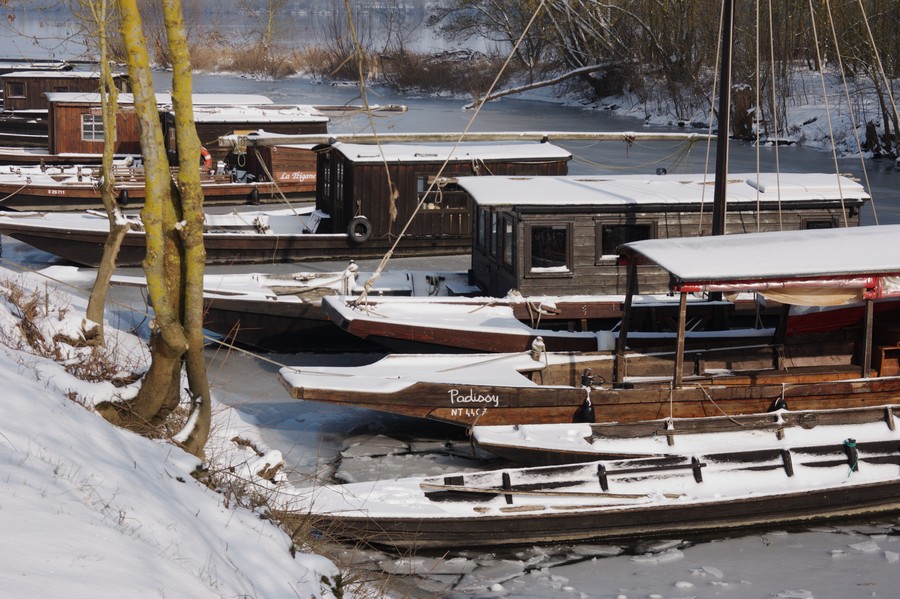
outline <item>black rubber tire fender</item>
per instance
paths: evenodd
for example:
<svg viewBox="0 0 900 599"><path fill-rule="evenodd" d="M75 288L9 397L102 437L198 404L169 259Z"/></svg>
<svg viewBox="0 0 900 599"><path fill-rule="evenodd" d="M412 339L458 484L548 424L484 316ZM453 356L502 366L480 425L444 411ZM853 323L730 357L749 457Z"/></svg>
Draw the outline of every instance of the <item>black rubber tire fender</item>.
<svg viewBox="0 0 900 599"><path fill-rule="evenodd" d="M372 229L370 221L364 216L357 216L350 220L347 229L347 233L351 241L358 244L364 243L366 241L371 237Z"/></svg>

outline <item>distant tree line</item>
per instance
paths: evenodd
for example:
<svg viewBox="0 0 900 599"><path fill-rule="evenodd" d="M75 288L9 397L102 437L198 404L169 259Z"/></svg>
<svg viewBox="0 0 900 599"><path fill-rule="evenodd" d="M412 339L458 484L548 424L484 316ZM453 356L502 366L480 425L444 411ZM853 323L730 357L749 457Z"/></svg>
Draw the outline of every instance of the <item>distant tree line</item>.
<svg viewBox="0 0 900 599"><path fill-rule="evenodd" d="M676 115L686 119L709 110L720 42L719 26L723 0L547 0L539 12L540 0L448 0L432 11L427 23L445 37L461 39L482 38L495 42L499 48L516 48L513 57L520 78L534 81L572 74L567 86L560 91L596 99L630 92L652 109L654 104L675 106ZM733 83L741 90L758 95L764 123L784 122L785 101L801 91L795 81L798 65L817 71L827 66L832 77L840 66L852 85L870 87L879 98L880 114L868 116L880 131L879 139L868 140L896 156L897 114L888 83L900 76L900 13L896 0L772 0L764 1L735 0Z"/></svg>
<svg viewBox="0 0 900 599"><path fill-rule="evenodd" d="M494 93L509 94L518 89L552 84L553 94L592 102L627 94L645 107L647 114L670 114L673 121L702 124L716 121L709 105L717 75L721 0L306 0L182 0L193 67L198 70L224 70L278 78L301 71L317 79L364 79L403 91L468 94L478 101L493 87ZM764 134L784 133L786 107L807 92L798 70L825 71L829 77L843 76L858 93L876 97L877 110L857 115L867 124L865 146L877 153L897 155L898 123L894 85L900 74L900 13L896 0L736 0L733 74L736 136L749 136L754 128L747 115L753 113ZM138 0L153 58L161 67L171 64L159 0ZM73 0L5 0L8 6L59 8ZM423 31L431 32L435 51L421 44ZM511 63L497 77L511 52Z"/></svg>

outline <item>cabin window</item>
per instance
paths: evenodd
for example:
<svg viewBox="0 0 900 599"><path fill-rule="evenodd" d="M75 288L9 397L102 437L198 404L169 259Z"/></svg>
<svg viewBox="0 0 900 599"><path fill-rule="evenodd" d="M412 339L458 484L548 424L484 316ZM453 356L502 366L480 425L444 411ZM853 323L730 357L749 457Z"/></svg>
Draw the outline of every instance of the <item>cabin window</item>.
<svg viewBox="0 0 900 599"><path fill-rule="evenodd" d="M324 198L329 199L331 198L331 188L332 184L331 179L331 169L330 158L323 161L322 165L321 186L322 194Z"/></svg>
<svg viewBox="0 0 900 599"><path fill-rule="evenodd" d="M556 224L554 225L531 225L528 232L529 252L530 257L529 272L533 274L571 272L570 266L572 257L570 224Z"/></svg>
<svg viewBox="0 0 900 599"><path fill-rule="evenodd" d="M513 263L515 240L513 220L505 215L502 219L502 238L501 242L502 248L502 253L501 258L504 265L512 267Z"/></svg>
<svg viewBox="0 0 900 599"><path fill-rule="evenodd" d="M477 247L485 251L487 247L488 213L485 209L478 209L477 218L475 223L477 228L476 237L476 241Z"/></svg>
<svg viewBox="0 0 900 599"><path fill-rule="evenodd" d="M496 212L490 212L489 249L489 254L495 258L498 254L498 245L499 241L498 228L498 216Z"/></svg>
<svg viewBox="0 0 900 599"><path fill-rule="evenodd" d="M617 256L617 249L621 244L648 239L656 238L654 223L643 223L611 224L602 222L596 224L597 258Z"/></svg>
<svg viewBox="0 0 900 599"><path fill-rule="evenodd" d="M335 165L335 196L338 198L343 198L344 194L344 164L342 161L338 160Z"/></svg>
<svg viewBox="0 0 900 599"><path fill-rule="evenodd" d="M104 137L104 132L103 119L102 115L96 114L82 114L82 141L103 141Z"/></svg>
<svg viewBox="0 0 900 599"><path fill-rule="evenodd" d="M62 93L69 92L69 90L68 86L54 86L53 88L53 92L58 93Z"/></svg>
<svg viewBox="0 0 900 599"><path fill-rule="evenodd" d="M467 195L456 183L446 182L441 185L437 184L431 185L432 176L420 175L416 178L417 188L417 200L422 203L422 210L463 210L467 208ZM431 189L429 194L429 186Z"/></svg>
<svg viewBox="0 0 900 599"><path fill-rule="evenodd" d="M836 225L833 219L809 219L803 221L803 229L826 229L835 228Z"/></svg>
<svg viewBox="0 0 900 599"><path fill-rule="evenodd" d="M8 96L10 97L21 98L25 98L25 86L24 82L10 82L7 84Z"/></svg>

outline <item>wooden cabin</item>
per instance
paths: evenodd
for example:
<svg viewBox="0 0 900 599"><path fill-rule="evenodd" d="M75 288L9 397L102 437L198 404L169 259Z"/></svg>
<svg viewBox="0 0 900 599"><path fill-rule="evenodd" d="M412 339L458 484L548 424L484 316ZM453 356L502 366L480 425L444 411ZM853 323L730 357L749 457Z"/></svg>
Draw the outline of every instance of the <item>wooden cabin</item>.
<svg viewBox="0 0 900 599"><path fill-rule="evenodd" d="M100 156L104 147L104 126L99 93L57 92L46 94L49 105L47 146L49 154L58 155L74 154ZM139 122L133 106L133 97L129 94L121 94L118 98L118 107L116 121L116 135L114 153L139 155L141 151Z"/></svg>
<svg viewBox="0 0 900 599"><path fill-rule="evenodd" d="M467 250L471 243L472 231L471 200L456 183L456 178L495 175L531 177L566 175L571 153L550 143L517 142L508 143L463 142L456 146L451 143L405 144L356 144L337 142L318 149L316 205L331 217L320 226L319 232L348 232L361 242L370 237L377 239L393 239L400 234L421 201L422 205L406 232L405 238L428 242L437 253ZM391 191L396 190L396 219L391 219ZM432 188L439 171L442 176Z"/></svg>
<svg viewBox="0 0 900 599"><path fill-rule="evenodd" d="M103 152L103 125L99 93L59 93L47 93L49 108L48 152L55 155L80 154L97 156ZM118 98L117 129L115 154L141 154L139 125L134 110L132 94L120 94ZM271 100L264 96L254 95L194 94L195 114L229 103L244 107L271 104ZM160 107L161 122L171 124L172 111L170 94L157 94L157 102ZM171 149L174 153L174 129L170 129L167 139L171 138ZM229 123L229 127L234 127L236 123ZM198 133L202 127L198 123Z"/></svg>
<svg viewBox="0 0 900 599"><path fill-rule="evenodd" d="M37 70L33 71L14 71L1 76L3 91L3 112L37 112L42 115L46 114L50 105L47 94L56 93L97 93L99 89L99 73L87 71L58 71ZM113 76L120 93L127 93L130 89L128 74L114 72Z"/></svg>
<svg viewBox="0 0 900 599"><path fill-rule="evenodd" d="M85 71L58 71L43 69L26 71L13 71L0 76L4 96L3 110L0 114L0 147L17 147L43 148L48 145L49 125L48 115L49 107L48 93L96 92L99 86L99 74ZM114 74L118 86L125 90L129 89L127 75Z"/></svg>
<svg viewBox="0 0 900 599"><path fill-rule="evenodd" d="M713 179L699 175L645 175L557 177L461 177L457 184L473 198L475 215L471 278L487 295L501 297L516 288L523 296L625 294L627 267L619 263L618 245L641 239L708 236L712 228ZM726 234L781 230L816 229L859 225L860 207L869 199L861 185L845 177L825 174L810 174L769 173L731 175L727 191ZM669 281L659 269L639 266L639 293L667 293Z"/></svg>
<svg viewBox="0 0 900 599"><path fill-rule="evenodd" d="M330 118L310 105L275 105L270 102L266 104L254 104L222 101L217 105L195 105L194 118L201 145L206 148L214 162L224 159L229 152L228 148L218 146L218 138L232 133L245 133L262 130L266 132L288 134L326 134ZM168 150L175 151L175 120L174 109L168 107L162 110L162 119ZM260 179L267 178L264 167L257 160L253 147L246 155L247 162L244 167ZM314 179L315 175L314 158L307 148L307 164L304 170ZM285 154L299 154L299 147Z"/></svg>

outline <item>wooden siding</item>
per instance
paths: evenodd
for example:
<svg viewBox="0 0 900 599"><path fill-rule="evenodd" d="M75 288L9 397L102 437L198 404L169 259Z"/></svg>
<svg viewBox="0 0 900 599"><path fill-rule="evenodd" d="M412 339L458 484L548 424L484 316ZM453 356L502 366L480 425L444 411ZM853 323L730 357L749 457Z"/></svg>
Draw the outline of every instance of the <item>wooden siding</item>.
<svg viewBox="0 0 900 599"><path fill-rule="evenodd" d="M489 255L484 249L473 244L473 279L488 295L503 296L514 288L526 296L537 295L625 294L626 268L618 265L615 256L601 257L597 236L598 224L656 223L656 237L663 238L709 235L711 230L711 214L685 211L661 213L601 214L520 214L510 211L516 223L515 253L512 267L501 265L499 257ZM762 212L759 217L752 211L729 212L726 219L726 234L733 234L750 232L805 229L812 223L830 222L837 226L844 226L844 220L841 209L819 208ZM571 224L572 262L568 273L551 272L529 273L528 235L532 224ZM639 293L664 293L668 291L668 280L664 273L655 267L639 267ZM848 225L859 225L858 210L849 208Z"/></svg>
<svg viewBox="0 0 900 599"><path fill-rule="evenodd" d="M345 233L352 217L363 215L370 221L373 238L393 238L400 234L419 202L417 182L421 177L427 183L438 173L443 162L425 162L391 163L386 170L384 163L353 163L339 151L320 151L317 170L319 178L328 178L328 183L317 187L317 207L331 216L330 231L336 233ZM428 201L413 220L405 234L406 238L442 240L455 239L467 246L471 243L472 225L472 201L460 191L461 201ZM470 162L448 164L442 174L443 178L489 174L500 175L543 176L567 174L567 160L540 160L530 159L521 161L511 160L497 160L479 161L477 167ZM397 191L396 207L398 216L392 221L390 215L391 183Z"/></svg>
<svg viewBox="0 0 900 599"><path fill-rule="evenodd" d="M100 114L100 107L82 103L55 102L49 115L49 126L48 147L51 154L81 153L88 154L101 154L103 150L103 140L94 141L82 139L82 114ZM115 152L121 154L141 154L139 124L132 105L120 106L117 115Z"/></svg>
<svg viewBox="0 0 900 599"><path fill-rule="evenodd" d="M245 168L256 176L258 180L270 180L270 176L277 182L306 183L305 190L309 192L314 192L316 188L316 155L311 149L293 146L259 146L248 148Z"/></svg>
<svg viewBox="0 0 900 599"><path fill-rule="evenodd" d="M18 77L11 75L3 76L3 111L32 110L49 110L49 103L45 95L49 92L74 92L97 93L99 89L99 77L69 77L57 74L49 74L45 77ZM118 88L124 93L129 90L127 77L118 76L116 80ZM24 94L13 94L10 89L19 86L24 90Z"/></svg>

